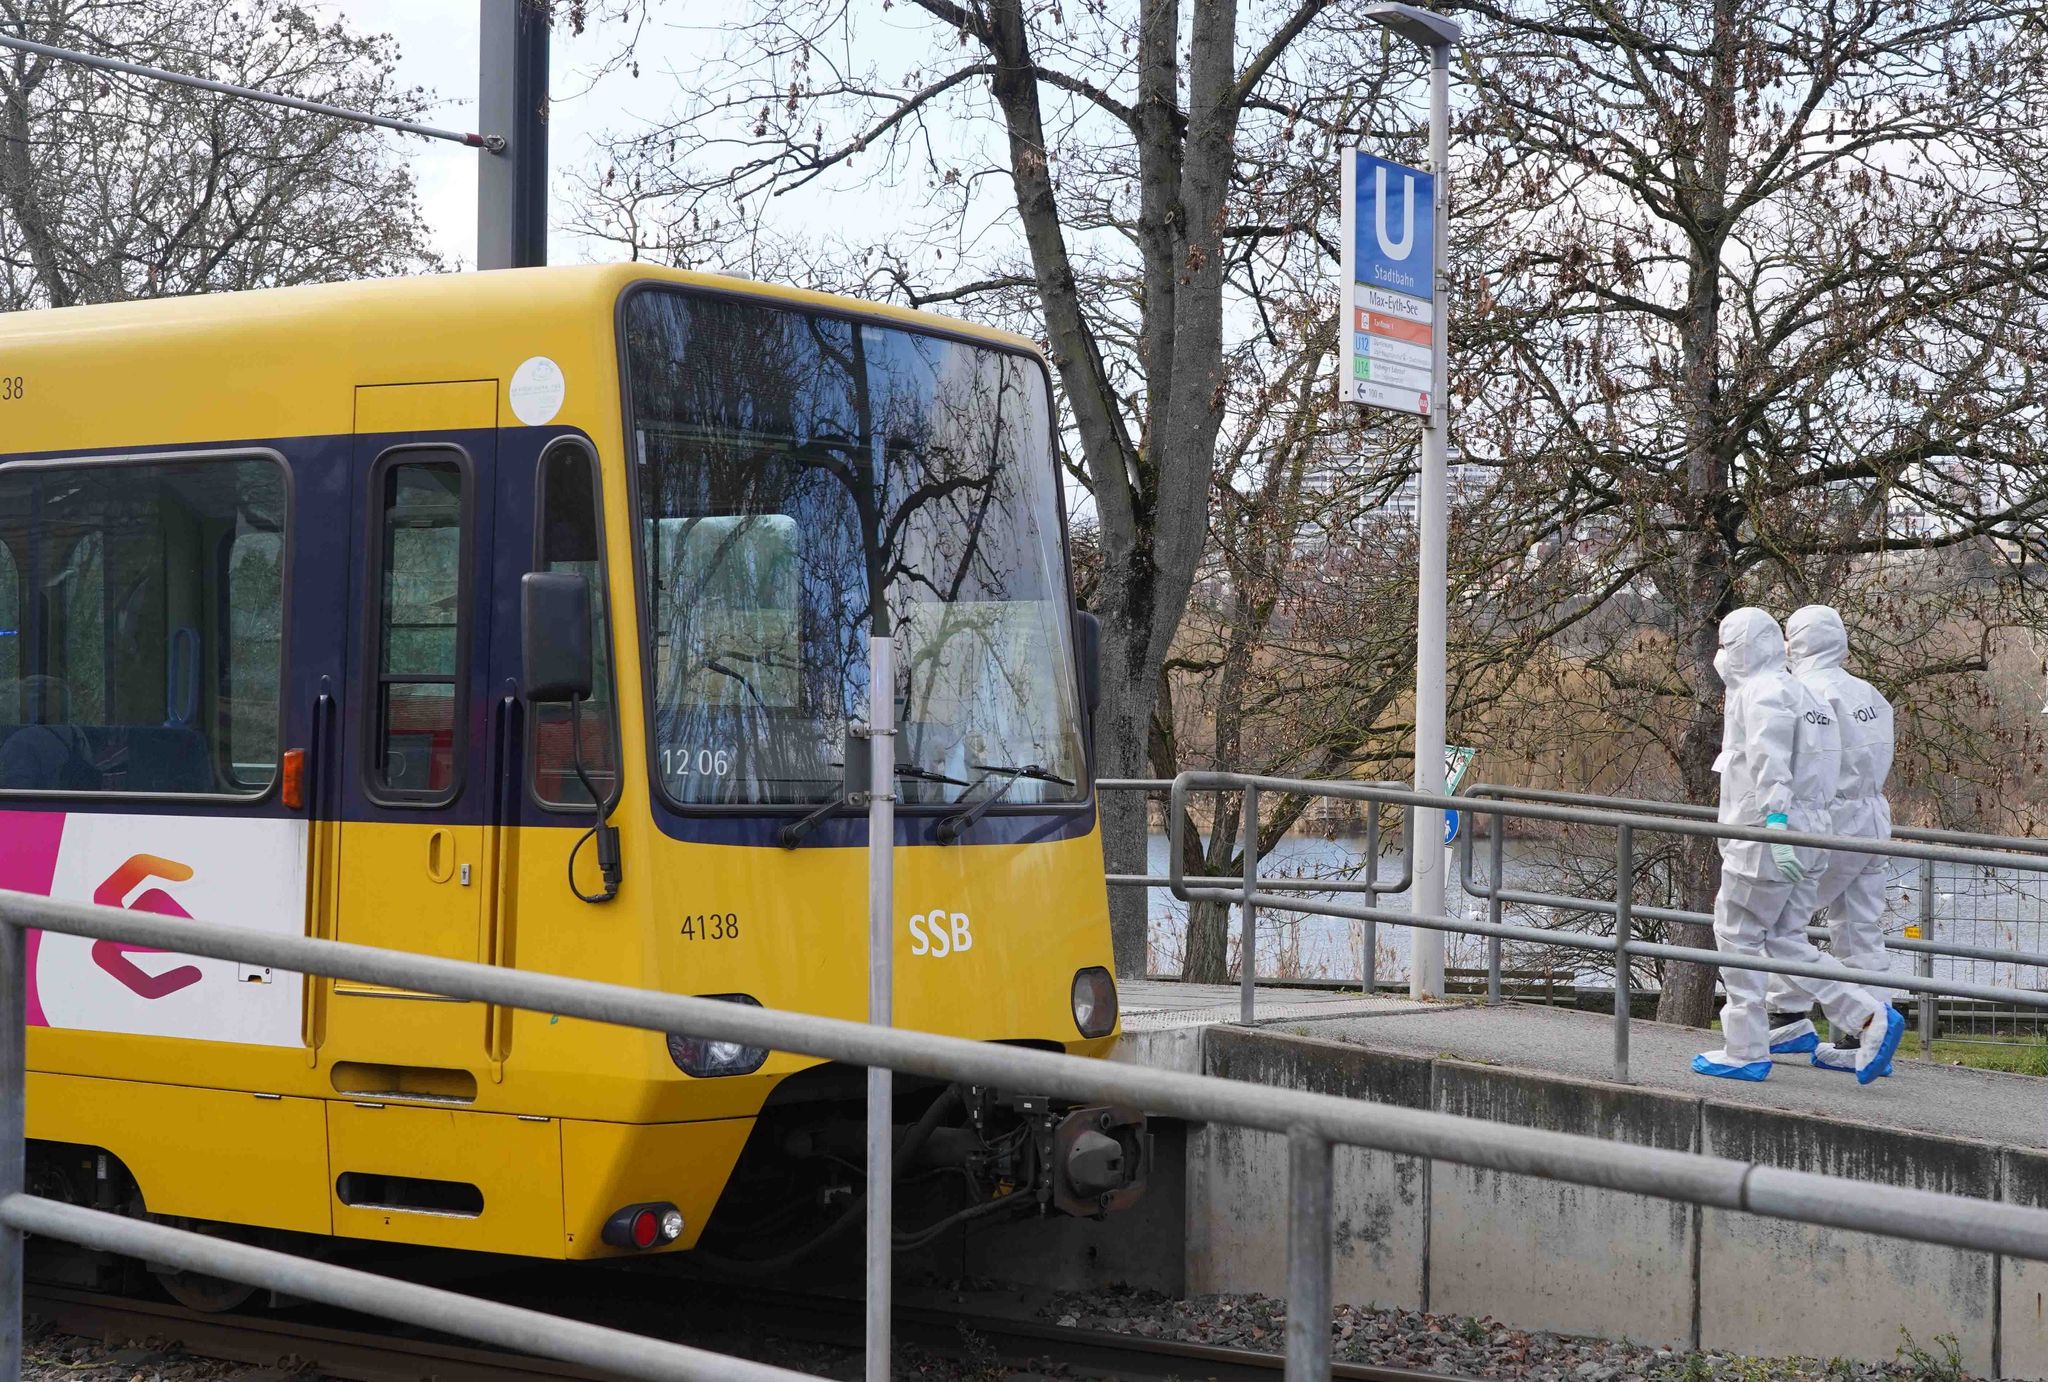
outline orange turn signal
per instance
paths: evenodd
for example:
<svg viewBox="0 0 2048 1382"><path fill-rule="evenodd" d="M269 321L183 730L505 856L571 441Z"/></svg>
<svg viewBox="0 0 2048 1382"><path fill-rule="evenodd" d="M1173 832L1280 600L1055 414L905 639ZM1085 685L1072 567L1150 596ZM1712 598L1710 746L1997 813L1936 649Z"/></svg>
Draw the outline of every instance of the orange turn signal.
<svg viewBox="0 0 2048 1382"><path fill-rule="evenodd" d="M290 809L301 809L304 804L304 783L305 751L301 749L290 749L283 752L281 764L281 796L283 804Z"/></svg>

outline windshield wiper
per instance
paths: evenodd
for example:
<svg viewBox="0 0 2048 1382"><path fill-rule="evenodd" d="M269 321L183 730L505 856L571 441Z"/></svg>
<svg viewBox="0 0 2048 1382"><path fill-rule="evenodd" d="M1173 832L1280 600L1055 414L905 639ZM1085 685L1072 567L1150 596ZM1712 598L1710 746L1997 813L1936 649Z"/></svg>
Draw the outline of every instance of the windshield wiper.
<svg viewBox="0 0 2048 1382"><path fill-rule="evenodd" d="M923 782L957 786L970 789L975 784L911 764L898 763L896 767L896 775Z"/></svg>
<svg viewBox="0 0 2048 1382"><path fill-rule="evenodd" d="M978 801L971 807L943 818L937 827L936 836L941 844L954 843L992 807L1005 797L1018 780L1025 779L1054 783L1070 787L1075 785L1073 780L1054 773L1038 764L1028 764L1019 766L970 764L985 775L963 793L963 798L994 778L1001 777L1003 781L1000 787Z"/></svg>
<svg viewBox="0 0 2048 1382"><path fill-rule="evenodd" d="M798 847L806 836L827 816L849 805L847 792L842 788L798 820L785 824L778 833L778 841L783 848L792 850Z"/></svg>
<svg viewBox="0 0 2048 1382"><path fill-rule="evenodd" d="M843 789L801 818L784 826L779 834L779 841L784 848L793 849L830 813L847 805L849 801L848 793ZM896 776L918 781L957 786L971 790L974 784L911 764L898 763L896 767Z"/></svg>

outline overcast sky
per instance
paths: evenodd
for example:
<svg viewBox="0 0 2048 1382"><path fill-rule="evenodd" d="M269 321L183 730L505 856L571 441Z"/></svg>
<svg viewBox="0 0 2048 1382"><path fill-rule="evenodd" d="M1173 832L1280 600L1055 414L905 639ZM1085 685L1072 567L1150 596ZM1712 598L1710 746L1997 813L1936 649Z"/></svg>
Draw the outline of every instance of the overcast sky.
<svg viewBox="0 0 2048 1382"><path fill-rule="evenodd" d="M689 46L684 29L666 28L650 31L643 49L643 79L619 74L594 83L587 74L617 47L618 31L573 38L559 30L552 42L552 88L556 98L550 133L550 159L559 193L564 172L590 163L595 153L594 137L606 128L627 128L638 117L666 110L675 86L662 72L674 68ZM478 73L478 0L312 0L312 8L346 20L354 30L391 34L400 47L399 77L405 84L427 88L437 98L428 122L470 131L476 128ZM477 152L447 143L395 136L420 180L423 206L442 252L474 264ZM551 262L577 262L601 253L556 229L550 243Z"/></svg>
<svg viewBox="0 0 2048 1382"><path fill-rule="evenodd" d="M617 249L564 232L565 197L574 173L595 164L600 134L634 130L672 110L679 90L675 75L724 47L724 32L716 17L737 0L694 0L687 6L656 7L657 20L642 33L635 52L643 75L637 79L622 70L600 78L593 75L617 52L625 35L621 27L596 28L577 39L558 27L552 41L550 158L555 196L549 262L565 263L617 256ZM307 0L312 9L344 20L357 31L389 34L400 46L399 79L432 92L436 100L427 122L468 130L476 128L479 0ZM393 135L419 178L423 205L441 252L473 265L475 250L476 151L447 143ZM830 225L842 234L883 234L912 190L874 187L858 172L813 185L797 197L776 200L774 214L791 226ZM877 12L860 18L849 55L874 54L884 63L903 52L906 35L897 17ZM932 124L964 139L978 137L935 111Z"/></svg>

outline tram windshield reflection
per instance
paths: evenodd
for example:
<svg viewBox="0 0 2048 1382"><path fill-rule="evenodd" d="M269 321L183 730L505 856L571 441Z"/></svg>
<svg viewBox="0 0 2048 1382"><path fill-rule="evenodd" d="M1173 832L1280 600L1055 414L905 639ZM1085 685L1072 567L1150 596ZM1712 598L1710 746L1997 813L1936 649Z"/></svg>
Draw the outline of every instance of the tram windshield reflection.
<svg viewBox="0 0 2048 1382"><path fill-rule="evenodd" d="M1034 765L1044 771L1009 783L1006 804L1074 801L1084 774L1045 375L1029 357L867 321L805 313L740 299L644 289L627 301L624 326L648 628L657 767L669 796L681 804L796 805L826 801L841 789L847 728L868 715L867 637L875 622L890 630L896 645L899 795L906 804L957 802L992 770Z"/></svg>

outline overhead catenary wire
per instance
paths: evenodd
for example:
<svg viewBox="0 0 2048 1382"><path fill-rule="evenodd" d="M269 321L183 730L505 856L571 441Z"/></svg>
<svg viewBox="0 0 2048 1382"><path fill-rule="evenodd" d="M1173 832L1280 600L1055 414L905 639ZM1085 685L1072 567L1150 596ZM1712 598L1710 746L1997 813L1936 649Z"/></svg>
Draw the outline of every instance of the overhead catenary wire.
<svg viewBox="0 0 2048 1382"><path fill-rule="evenodd" d="M504 153L507 141L501 136L458 131L225 82L8 35L0 33L0 46L41 56L279 106L328 117L460 144L493 153Z"/></svg>

